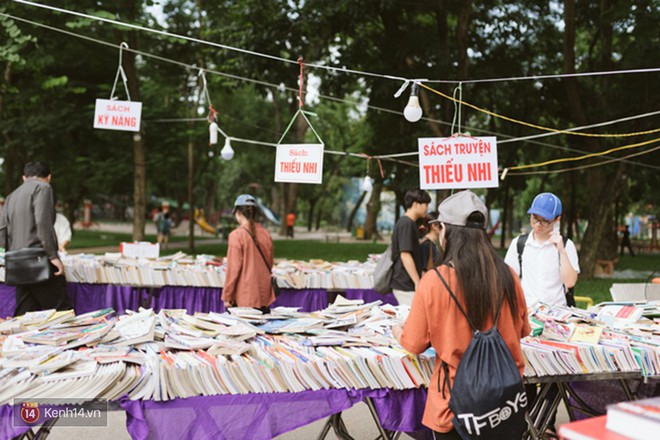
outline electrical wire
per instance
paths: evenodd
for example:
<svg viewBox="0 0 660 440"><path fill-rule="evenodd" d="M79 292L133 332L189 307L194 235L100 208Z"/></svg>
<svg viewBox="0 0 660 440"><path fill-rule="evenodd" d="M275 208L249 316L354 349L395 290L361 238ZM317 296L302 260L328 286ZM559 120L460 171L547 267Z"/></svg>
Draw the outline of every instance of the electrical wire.
<svg viewBox="0 0 660 440"><path fill-rule="evenodd" d="M521 125L545 131L555 132L553 133L589 137L609 138L618 137L629 137L650 134L660 132L660 128L638 132L613 134L585 133L568 130L563 130L546 127L530 123L502 115L496 113L458 99L452 97L428 86L422 83L418 84L430 91L454 102L456 102L491 116Z"/></svg>
<svg viewBox="0 0 660 440"><path fill-rule="evenodd" d="M181 39L188 41L254 56L296 65L298 61L290 59L213 42L146 27L82 13L75 11L37 3L25 0L11 0L17 3L90 19L147 32L155 33L169 37ZM650 73L660 71L660 68L648 68L644 69L637 69L561 74L531 75L533 76L497 78L469 80L424 80L430 83L442 83L463 84L485 82L503 82L519 80L532 80L551 79L569 77L601 76L608 75ZM398 81L409 82L413 79L403 77L331 66L322 64L304 63L308 67L335 72L374 77Z"/></svg>
<svg viewBox="0 0 660 440"><path fill-rule="evenodd" d="M2 16L85 40L119 49L119 45L72 32L1 12ZM283 86L210 69L203 69L203 71L229 78L275 88L280 88ZM181 66L190 69L198 69L197 66L189 64L133 49L124 47L123 49L134 53L138 55ZM660 112L651 112L643 114L581 127L575 127L567 130L577 130L612 124L616 123L659 114ZM561 132L544 133L520 138L506 139L497 142L501 144L560 134ZM372 157L386 160L395 159L399 157L416 156L419 152L407 152L384 155L376 155ZM156 119L148 122L166 122L183 121L188 122L203 121L207 118L183 118L179 119ZM319 98L345 103L357 106L359 103L335 97L319 94ZM367 104L366 107L378 111L394 114L401 114L401 112ZM582 152L576 149L533 142L548 147L571 151ZM447 122L428 118L423 118L429 122L450 125ZM635 165L659 169L652 165L634 162L629 162ZM414 166L419 166L413 162L396 160L396 162ZM300 92L296 89L284 86L284 89L293 92ZM470 128L474 131L487 132L485 129ZM336 153L329 150L325 150L330 154ZM507 136L502 134L489 132L501 136ZM250 142L242 138L241 142ZM511 175L519 175L522 173L515 173ZM342 154L344 152L336 152ZM358 155L354 157L362 157Z"/></svg>
<svg viewBox="0 0 660 440"><path fill-rule="evenodd" d="M560 169L556 170L548 170L528 172L515 172L507 173L507 176L521 176L540 175L544 175L574 171L602 166L615 162L619 161L623 161L628 158L641 156L660 150L660 146L648 150L631 154L620 158L615 158L611 159L595 164L590 164L576 167Z"/></svg>

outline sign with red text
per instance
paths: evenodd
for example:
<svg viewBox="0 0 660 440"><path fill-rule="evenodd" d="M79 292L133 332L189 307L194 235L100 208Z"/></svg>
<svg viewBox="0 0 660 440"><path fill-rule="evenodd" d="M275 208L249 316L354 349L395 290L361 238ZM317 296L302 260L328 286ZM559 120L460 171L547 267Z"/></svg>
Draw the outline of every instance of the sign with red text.
<svg viewBox="0 0 660 440"><path fill-rule="evenodd" d="M289 182L315 184L322 184L323 160L323 156L324 148L323 144L281 144L277 146L275 176L275 182Z"/></svg>
<svg viewBox="0 0 660 440"><path fill-rule="evenodd" d="M418 138L420 174L420 189L457 189L498 187L498 167L496 141L496 137L467 137L462 136L447 138Z"/></svg>
<svg viewBox="0 0 660 440"><path fill-rule="evenodd" d="M94 122L94 128L102 129L126 131L138 132L140 130L142 102L97 99L96 102Z"/></svg>

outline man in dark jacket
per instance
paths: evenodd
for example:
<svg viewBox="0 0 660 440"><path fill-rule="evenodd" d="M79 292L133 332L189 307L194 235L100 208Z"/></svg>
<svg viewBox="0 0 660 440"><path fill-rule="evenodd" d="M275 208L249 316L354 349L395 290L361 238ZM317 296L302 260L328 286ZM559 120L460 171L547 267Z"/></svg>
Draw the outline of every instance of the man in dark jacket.
<svg viewBox="0 0 660 440"><path fill-rule="evenodd" d="M19 316L29 311L52 309L63 310L72 309L67 291L63 264L58 255L58 245L54 228L55 212L53 191L50 185L51 174L47 165L40 162L29 162L24 166L23 184L7 197L0 218L0 246L4 246L7 252L29 247L43 247L50 261L52 274L50 279L39 283L16 286L16 308L13 316Z"/></svg>

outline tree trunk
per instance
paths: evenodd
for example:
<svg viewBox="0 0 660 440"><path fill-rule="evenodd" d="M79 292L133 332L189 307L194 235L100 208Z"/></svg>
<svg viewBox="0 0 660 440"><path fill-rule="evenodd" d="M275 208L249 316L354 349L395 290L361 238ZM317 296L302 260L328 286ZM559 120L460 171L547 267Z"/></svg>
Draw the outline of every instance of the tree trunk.
<svg viewBox="0 0 660 440"><path fill-rule="evenodd" d="M321 223L322 219L323 211L323 204L319 204L319 208L318 208L316 216L315 229L316 230L318 231L320 228Z"/></svg>
<svg viewBox="0 0 660 440"><path fill-rule="evenodd" d="M132 238L136 241L143 241L145 236L146 214L146 171L144 130L141 128L139 132L133 134L134 172L133 202L134 210ZM135 63L135 52L125 51L122 58L123 63L123 67L127 77L128 87L132 101L140 101L140 93L136 68ZM129 46L133 49L137 49L137 36L135 32L128 33Z"/></svg>
<svg viewBox="0 0 660 440"><path fill-rule="evenodd" d="M194 154L193 156L194 149L194 145L191 134L189 135L188 148L188 182L187 182L189 210L188 215L189 219L188 242L188 249L190 253L195 253L195 246L194 227L195 223L194 218L194 184Z"/></svg>
<svg viewBox="0 0 660 440"><path fill-rule="evenodd" d="M307 223L307 230L311 232L314 222L314 209L317 204L317 202L320 200L315 198L309 201L309 205Z"/></svg>
<svg viewBox="0 0 660 440"><path fill-rule="evenodd" d="M596 260L606 258L609 252L604 255L599 254L603 251L602 243L606 233L611 235L611 231L607 231L607 225L612 222L610 216L613 203L620 191L621 165L616 165L610 176L605 171L589 174L589 200L594 201L589 210L587 216L589 222L580 246L580 278L592 278L595 268ZM575 0L565 0L564 65L564 73L575 73L575 61L576 19ZM575 77L562 79L566 89L570 112L577 125L588 125L589 122L580 97L577 81ZM591 138L585 138L584 141L590 151L597 151L600 144L604 143ZM610 47L608 42L604 42L603 48ZM601 2L601 7L607 7L606 2ZM600 34L607 36L607 31Z"/></svg>
<svg viewBox="0 0 660 440"><path fill-rule="evenodd" d="M502 189L504 193L502 206L503 208L500 216L501 226L500 248L505 250L506 246L506 242L507 232L509 224L508 220L509 212L509 198L510 190L509 185L505 184Z"/></svg>
<svg viewBox="0 0 660 440"><path fill-rule="evenodd" d="M367 216L365 222L364 235L364 239L368 240L372 238L374 234L378 234L377 227L377 218L381 208L380 196L383 188L382 182L378 181L374 183L370 199L367 205Z"/></svg>
<svg viewBox="0 0 660 440"><path fill-rule="evenodd" d="M367 194L367 192L363 191L350 213L347 222L346 229L349 234L352 230L353 225L355 217Z"/></svg>

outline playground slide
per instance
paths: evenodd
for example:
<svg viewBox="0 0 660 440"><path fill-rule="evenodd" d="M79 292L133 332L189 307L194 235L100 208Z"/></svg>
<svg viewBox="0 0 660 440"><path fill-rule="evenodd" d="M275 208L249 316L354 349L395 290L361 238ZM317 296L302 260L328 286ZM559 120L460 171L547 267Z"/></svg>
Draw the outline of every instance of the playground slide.
<svg viewBox="0 0 660 440"><path fill-rule="evenodd" d="M197 225L205 231L214 235L216 235L217 232L215 228L207 222L202 211L199 209L195 209L194 218Z"/></svg>

